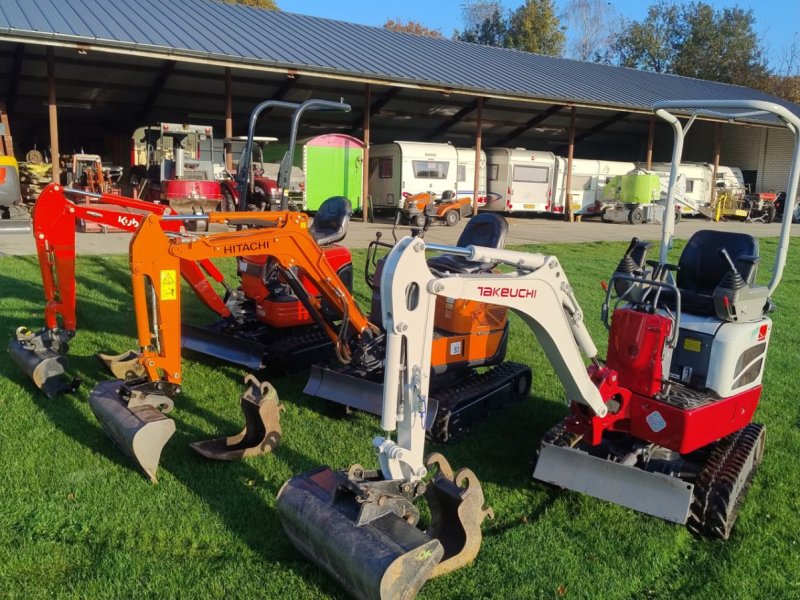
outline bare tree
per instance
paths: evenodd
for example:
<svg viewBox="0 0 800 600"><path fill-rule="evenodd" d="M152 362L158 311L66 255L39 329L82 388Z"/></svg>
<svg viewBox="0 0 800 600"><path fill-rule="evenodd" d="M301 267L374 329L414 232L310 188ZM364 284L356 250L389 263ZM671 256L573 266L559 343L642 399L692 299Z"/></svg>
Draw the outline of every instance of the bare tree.
<svg viewBox="0 0 800 600"><path fill-rule="evenodd" d="M578 60L599 62L608 60L612 43L620 28L621 19L616 12L610 2L603 0L569 0L560 19L567 25L568 37L568 56Z"/></svg>

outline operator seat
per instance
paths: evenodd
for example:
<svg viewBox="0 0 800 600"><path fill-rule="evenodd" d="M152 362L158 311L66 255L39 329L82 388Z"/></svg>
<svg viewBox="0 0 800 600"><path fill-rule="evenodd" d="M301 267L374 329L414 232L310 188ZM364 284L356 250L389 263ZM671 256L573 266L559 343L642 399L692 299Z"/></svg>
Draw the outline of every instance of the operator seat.
<svg viewBox="0 0 800 600"><path fill-rule="evenodd" d="M308 231L320 246L330 245L340 241L344 238L347 232L352 211L351 201L342 196L335 196L325 200L319 208Z"/></svg>
<svg viewBox="0 0 800 600"><path fill-rule="evenodd" d="M504 248L508 228L508 224L503 216L493 213L482 213L469 220L456 243L460 247L466 247L471 245L495 248ZM450 255L441 255L428 260L428 264L431 269L441 273L477 273L491 269L497 265L471 261L462 256Z"/></svg>
<svg viewBox="0 0 800 600"><path fill-rule="evenodd" d="M713 295L715 289L729 270L729 265L718 253L719 248L725 248L730 256L743 280L749 285L754 285L759 257L758 241L749 234L709 230L700 230L693 235L682 252L679 261L676 283L681 293L681 307L682 311L705 316L716 316Z"/></svg>

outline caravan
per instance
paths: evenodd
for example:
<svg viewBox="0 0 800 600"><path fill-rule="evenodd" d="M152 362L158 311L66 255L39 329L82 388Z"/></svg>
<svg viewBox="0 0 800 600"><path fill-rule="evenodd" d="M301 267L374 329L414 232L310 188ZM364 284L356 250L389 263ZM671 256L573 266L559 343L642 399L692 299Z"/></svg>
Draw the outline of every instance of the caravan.
<svg viewBox="0 0 800 600"><path fill-rule="evenodd" d="M626 174L635 168L635 164L631 162L625 162L583 159L573 159L573 168L571 178L572 212L591 211L603 202L603 191L608 181L616 176ZM566 186L567 159L562 157L556 157L556 171L554 199L550 208L550 212L559 213L565 213L567 191Z"/></svg>
<svg viewBox="0 0 800 600"><path fill-rule="evenodd" d="M487 150L487 196L485 202L479 202L479 207L485 210L502 212L521 211L548 212L550 208L552 185L554 178L556 156L552 152L532 151L522 149L491 148Z"/></svg>

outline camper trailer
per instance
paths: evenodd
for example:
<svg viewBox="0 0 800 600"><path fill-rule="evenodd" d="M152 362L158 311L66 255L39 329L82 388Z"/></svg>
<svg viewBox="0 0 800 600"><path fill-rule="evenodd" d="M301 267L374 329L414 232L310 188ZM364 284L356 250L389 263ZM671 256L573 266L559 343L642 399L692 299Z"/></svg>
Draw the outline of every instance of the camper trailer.
<svg viewBox="0 0 800 600"><path fill-rule="evenodd" d="M304 210L317 211L324 201L333 196L342 196L350 200L353 210L360 210L363 187L363 169L364 145L362 141L348 135L340 134L325 134L311 139L303 143L303 169L306 179L304 189Z"/></svg>
<svg viewBox="0 0 800 600"><path fill-rule="evenodd" d="M442 144L398 141L393 143L374 145L370 149L368 188L374 210L398 209L403 207L404 194L411 195L425 192L441 195L446 191L458 190L458 154L456 148L448 144Z"/></svg>
<svg viewBox="0 0 800 600"><path fill-rule="evenodd" d="M603 202L603 190L608 181L614 177L625 174L634 169L636 164L630 162L624 162L582 159L574 159L571 178L572 212L591 211ZM565 211L567 194L566 183L567 168L568 162L566 158L556 156L556 173L553 200L550 207L550 212L561 213Z"/></svg>
<svg viewBox="0 0 800 600"><path fill-rule="evenodd" d="M698 209L708 209L712 201L712 191L716 188L712 181L713 171L713 165L706 163L682 163L679 172L679 177L683 177L685 181L685 191L681 208L681 213L688 214L698 212ZM727 189L744 191L744 183L741 171L738 167L731 167L719 165L717 171L717 182L723 183ZM670 163L654 163L651 170L658 174L662 181L662 190L666 191L670 168Z"/></svg>
<svg viewBox="0 0 800 600"><path fill-rule="evenodd" d="M545 212L550 210L552 184L554 177L556 156L551 152L531 151L522 149L491 148L487 150L487 197L483 205L479 202L479 207L485 210L505 212L520 211Z"/></svg>
<svg viewBox="0 0 800 600"><path fill-rule="evenodd" d="M475 174L475 148L457 148L458 163L456 196L459 197L469 196L475 202L474 186ZM481 151L481 156L479 168L479 186L477 194L479 206L486 198L486 189L487 159L485 151Z"/></svg>

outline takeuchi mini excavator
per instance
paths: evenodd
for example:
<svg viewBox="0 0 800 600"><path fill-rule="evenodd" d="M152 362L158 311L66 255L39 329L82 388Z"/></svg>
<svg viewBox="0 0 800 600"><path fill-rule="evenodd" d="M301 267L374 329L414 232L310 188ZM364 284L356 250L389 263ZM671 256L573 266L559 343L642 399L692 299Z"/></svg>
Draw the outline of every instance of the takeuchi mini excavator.
<svg viewBox="0 0 800 600"><path fill-rule="evenodd" d="M103 382L92 390L89 401L90 407L110 436L155 481L161 450L175 430L174 422L164 415L173 407L173 399L181 390L181 312L179 274L182 265L218 257L235 257L240 261L255 257L271 266L333 343L337 356L344 362L352 360L354 348L358 347L360 360L368 362L370 341L379 331L362 314L346 287L309 230L309 217L303 213L288 211L213 213L201 216L148 216L135 234L130 249L133 296L140 350L137 359L144 377ZM241 397L246 426L240 435L192 444L205 457L227 460L269 451L277 444L279 430L276 393L250 376L248 391ZM207 234L164 231L163 221L187 218L248 228L227 232ZM316 287L310 292L309 280Z"/></svg>
<svg viewBox="0 0 800 600"><path fill-rule="evenodd" d="M171 215L175 212L167 206L116 195L95 193L50 184L43 191L35 203L33 211L33 231L41 274L45 299L45 327L35 332L20 326L8 347L11 357L23 372L49 397L75 389L80 381L67 377L68 364L65 356L77 329L75 260L76 256L76 225L80 220L134 232L148 214ZM230 316L230 311L208 281L207 275L227 288L222 274L209 259L197 262L181 261L180 274L190 285L197 296L205 305L222 317ZM135 361L113 356L115 368L123 375L128 369L138 370ZM166 220L161 224L170 231L179 232L182 226L182 221ZM68 196L92 198L92 204L73 202Z"/></svg>

